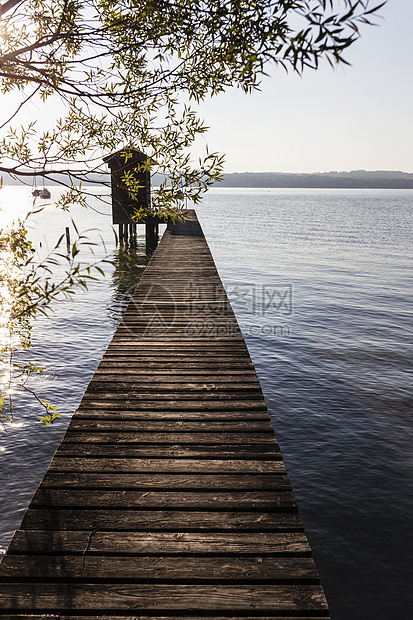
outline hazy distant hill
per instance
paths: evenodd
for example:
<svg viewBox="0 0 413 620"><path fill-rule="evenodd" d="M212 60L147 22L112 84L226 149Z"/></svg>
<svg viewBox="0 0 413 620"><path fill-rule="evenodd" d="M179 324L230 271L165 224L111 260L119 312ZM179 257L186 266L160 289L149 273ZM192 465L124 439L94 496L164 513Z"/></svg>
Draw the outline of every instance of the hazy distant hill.
<svg viewBox="0 0 413 620"><path fill-rule="evenodd" d="M3 185L21 185L23 180L25 185L32 186L37 182L39 188L42 184L42 178L39 176L28 176L21 179L11 177L10 175L4 173L0 173L0 178L3 178ZM95 174L91 175L91 183L86 182L82 182L82 185L89 185L92 183L99 183L101 184L110 183L110 175L108 174ZM66 175L54 174L55 182L48 179L45 181L45 185L50 186L58 185L60 183L68 183Z"/></svg>
<svg viewBox="0 0 413 620"><path fill-rule="evenodd" d="M273 188L354 188L413 189L413 173L406 173L399 171L373 171L357 170L349 172L342 172L334 171L326 173L250 173L252 172L226 174L220 186L229 187L250 187Z"/></svg>
<svg viewBox="0 0 413 620"><path fill-rule="evenodd" d="M82 185L88 186L93 184L108 185L110 188L110 174L108 173L99 174L95 173L88 176L88 180L82 181ZM50 186L58 185L61 183L68 183L66 175L56 174L53 181L48 179L45 181L45 185ZM9 175L0 173L0 179L2 176L4 185L21 185L23 181L13 178ZM42 186L42 179L39 175L37 179L33 176L24 177L24 183L29 186L35 185L36 180L38 186ZM161 175L155 174L153 178L152 183L155 185L159 184L164 177L161 177ZM75 180L76 183L79 183L79 180Z"/></svg>
<svg viewBox="0 0 413 620"><path fill-rule="evenodd" d="M220 187L301 188L355 188L400 189L413 189L413 173L407 173L399 171L374 171L356 170L349 172L330 171L326 173L292 173L264 172L260 173L250 172L225 174L224 180L219 185ZM92 175L93 183L110 184L109 174L96 175ZM19 185L21 181L13 179L8 175L1 175L5 185ZM158 185L165 177L155 174L152 179L152 185ZM25 181L28 185L32 185L32 177L27 177ZM55 185L56 183L47 180L46 185ZM65 180L59 174L56 178L60 176L61 180ZM88 181L83 184L88 186Z"/></svg>

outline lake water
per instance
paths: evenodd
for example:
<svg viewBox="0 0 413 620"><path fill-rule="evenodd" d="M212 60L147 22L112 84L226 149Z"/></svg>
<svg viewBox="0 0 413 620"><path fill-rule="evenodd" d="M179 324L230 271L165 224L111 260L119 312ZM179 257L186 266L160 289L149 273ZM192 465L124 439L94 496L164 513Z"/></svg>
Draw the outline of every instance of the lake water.
<svg viewBox="0 0 413 620"><path fill-rule="evenodd" d="M259 376L330 607L332 620L399 620L411 618L413 606L413 521L413 428L411 382L412 365L412 277L413 193L401 190L252 190L213 189L197 212L244 335ZM119 259L118 270L108 269L107 277L68 303L61 303L49 319L41 318L35 328L36 360L41 361L51 375L33 384L56 404L62 417L51 429L40 426L33 402L25 402L17 425L0 434L0 450L2 490L0 544L4 551L28 504L116 326L129 291L145 262L142 237L135 267ZM68 216L54 213L51 206L38 216L37 228L31 233L37 244L56 239L70 223ZM110 253L114 247L109 216L77 210L73 215L79 228L100 227ZM3 205L24 205L29 191L19 188L5 188L0 194ZM109 213L108 206L93 202L100 211Z"/></svg>

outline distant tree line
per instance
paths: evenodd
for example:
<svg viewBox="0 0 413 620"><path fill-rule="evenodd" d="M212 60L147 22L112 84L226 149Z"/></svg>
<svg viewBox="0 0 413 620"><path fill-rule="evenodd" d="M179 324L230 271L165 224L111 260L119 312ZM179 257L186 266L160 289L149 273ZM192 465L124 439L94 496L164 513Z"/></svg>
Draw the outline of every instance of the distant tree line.
<svg viewBox="0 0 413 620"><path fill-rule="evenodd" d="M254 173L247 172L243 173L227 173L217 186L230 187L283 188L352 188L389 189L413 189L413 173L406 173L398 171L370 171L359 170L349 172L307 173L272 173L268 172ZM84 186L90 184L109 184L109 174L93 174ZM152 177L152 184L156 187L168 181L167 176L155 173ZM8 175L4 175L4 185L19 185L21 181ZM55 175L55 179L49 181L50 185L64 184L65 180L64 175ZM36 182L34 176L27 179L28 184Z"/></svg>
<svg viewBox="0 0 413 620"><path fill-rule="evenodd" d="M297 173L232 173L226 174L219 186L228 187L287 188L342 188L413 189L413 174L407 173L380 171L355 171L346 173L315 173L311 174Z"/></svg>

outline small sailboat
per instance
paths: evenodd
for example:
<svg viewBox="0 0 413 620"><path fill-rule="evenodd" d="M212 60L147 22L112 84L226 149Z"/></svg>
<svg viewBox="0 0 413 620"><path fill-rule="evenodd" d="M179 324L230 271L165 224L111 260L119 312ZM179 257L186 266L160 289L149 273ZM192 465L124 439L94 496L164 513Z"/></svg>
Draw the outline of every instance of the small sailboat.
<svg viewBox="0 0 413 620"><path fill-rule="evenodd" d="M37 187L36 178L36 174L33 178L32 187L32 196L34 197L38 197L40 194L42 190L38 188Z"/></svg>
<svg viewBox="0 0 413 620"><path fill-rule="evenodd" d="M44 177L43 180L43 185L41 189L37 188L36 185L36 178L35 176L32 191L32 196L34 197L38 197L44 199L50 199L51 197L51 193L44 185Z"/></svg>
<svg viewBox="0 0 413 620"><path fill-rule="evenodd" d="M50 199L51 197L51 193L47 188L43 187L43 188L38 195L39 195L40 198L45 199Z"/></svg>

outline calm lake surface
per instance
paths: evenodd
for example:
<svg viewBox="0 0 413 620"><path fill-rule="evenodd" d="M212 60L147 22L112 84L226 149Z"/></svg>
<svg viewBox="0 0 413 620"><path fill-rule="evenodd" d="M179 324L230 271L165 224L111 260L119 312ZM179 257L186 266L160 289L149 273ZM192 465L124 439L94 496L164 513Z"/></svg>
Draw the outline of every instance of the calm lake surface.
<svg viewBox="0 0 413 620"><path fill-rule="evenodd" d="M412 331L412 287L413 192L401 190L336 190L230 189L212 190L197 211L221 276L226 287L258 373L330 607L332 620L405 620L412 618L413 602L413 502ZM56 404L62 418L49 429L39 424L40 411L31 400L24 401L16 424L0 432L1 519L0 544L3 553L21 518L110 339L131 290L145 264L144 241L141 236L135 265L118 257L117 268L107 267L107 277L73 299L57 306L54 314L35 323L34 350L29 357L43 364L50 375L33 382L32 386ZM96 230L88 234L99 242L95 249L98 257L115 250L108 205L92 201L102 214L76 209L72 214L80 230L98 228L107 245L104 251ZM70 217L47 206L30 233L37 247L53 244L69 225ZM0 202L6 210L24 208L29 200L29 190L15 187L0 191Z"/></svg>

